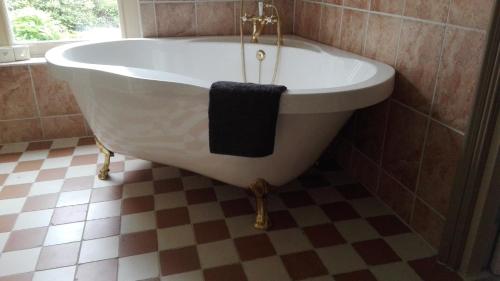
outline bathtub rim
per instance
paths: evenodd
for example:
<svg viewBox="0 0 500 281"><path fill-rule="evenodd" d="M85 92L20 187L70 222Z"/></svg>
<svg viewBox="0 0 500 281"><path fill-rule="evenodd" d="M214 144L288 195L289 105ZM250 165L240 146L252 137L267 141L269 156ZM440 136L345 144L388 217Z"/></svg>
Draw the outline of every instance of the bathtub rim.
<svg viewBox="0 0 500 281"><path fill-rule="evenodd" d="M395 73L394 68L386 64L317 42L291 35L284 38L285 43L292 42L296 45L305 45L312 49L326 52L333 56L341 55L366 62L374 66L377 70L373 76L361 82L344 86L325 88L299 89L288 89L283 95L280 113L325 113L359 109L381 102L391 95L394 87ZM210 89L211 82L201 80L170 72L133 67L78 62L65 57L64 53L68 50L76 47L114 42L141 41L182 41L231 42L237 43L238 36L196 36L194 37L157 38L135 38L112 40L77 42L56 47L48 51L45 56L48 64L68 70L75 69L91 70L136 79L178 84L208 90ZM57 71L58 74L64 77L66 71ZM270 41L273 36L265 36L264 40Z"/></svg>

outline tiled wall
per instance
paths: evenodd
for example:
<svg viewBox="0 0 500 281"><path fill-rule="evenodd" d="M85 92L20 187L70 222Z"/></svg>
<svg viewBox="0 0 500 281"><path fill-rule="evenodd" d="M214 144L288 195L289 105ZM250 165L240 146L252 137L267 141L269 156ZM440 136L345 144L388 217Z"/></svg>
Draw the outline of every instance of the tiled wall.
<svg viewBox="0 0 500 281"><path fill-rule="evenodd" d="M309 1L297 0L295 14L295 34L302 36L388 63L397 69L397 79L394 93L388 101L358 111L346 126L329 151L366 186L379 196L419 233L435 247L439 245L448 207L453 180L459 155L464 143L464 138L474 99L475 91L485 46L486 32L494 0L337 0Z"/></svg>
<svg viewBox="0 0 500 281"><path fill-rule="evenodd" d="M142 22L143 37L150 37L185 36L232 35L239 34L239 30L240 0L200 0L192 1L186 0L182 1L174 0L140 0L140 7ZM291 34L293 31L293 26L294 0L272 0L279 10L282 21L282 29L284 34ZM256 2L251 0L245 0L244 7L244 12L251 14L256 14Z"/></svg>
<svg viewBox="0 0 500 281"><path fill-rule="evenodd" d="M66 84L56 80L49 74L45 64L29 64L31 65L0 66L0 143L5 143L36 140L90 135L83 117L70 90Z"/></svg>

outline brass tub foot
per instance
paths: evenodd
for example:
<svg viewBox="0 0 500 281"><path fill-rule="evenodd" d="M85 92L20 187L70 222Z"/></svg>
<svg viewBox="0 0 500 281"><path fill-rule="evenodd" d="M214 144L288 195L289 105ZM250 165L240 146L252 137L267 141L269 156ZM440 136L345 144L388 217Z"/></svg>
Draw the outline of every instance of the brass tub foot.
<svg viewBox="0 0 500 281"><path fill-rule="evenodd" d="M271 225L268 215L266 202L266 198L265 198L267 194L270 190L270 185L266 181L262 179L258 179L255 183L250 186L250 188L255 195L256 203L256 220L254 226L256 229L263 230L267 230Z"/></svg>
<svg viewBox="0 0 500 281"><path fill-rule="evenodd" d="M98 177L101 180L105 180L108 178L109 174L110 158L115 155L114 154L113 152L104 147L100 141L96 138L96 144L98 147L100 151L104 156L104 162L102 168L99 170Z"/></svg>

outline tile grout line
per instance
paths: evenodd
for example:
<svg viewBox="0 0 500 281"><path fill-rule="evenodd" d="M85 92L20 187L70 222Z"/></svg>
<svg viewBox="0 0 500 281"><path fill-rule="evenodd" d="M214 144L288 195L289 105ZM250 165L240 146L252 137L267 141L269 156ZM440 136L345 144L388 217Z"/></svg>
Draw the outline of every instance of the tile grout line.
<svg viewBox="0 0 500 281"><path fill-rule="evenodd" d="M33 77L32 70L32 66L30 65L27 66L29 73L30 79L33 97L35 104L37 116L36 117L38 120L40 127L41 132L42 134L41 139L45 139L45 132L44 127L42 124L42 119L39 106L38 99L37 97L35 83ZM30 118L28 119L32 119L34 118Z"/></svg>
<svg viewBox="0 0 500 281"><path fill-rule="evenodd" d="M429 112L427 118L427 122L422 145L422 150L419 161L419 164L415 186L415 197L412 206L411 221L413 221L415 214L415 210L417 197L421 197L418 194L422 175L422 171L424 158L428 141L430 128L432 120L432 116L434 103L437 95L438 95L438 88L439 78L441 70L444 51L445 51L446 39L447 26L446 24L442 33L443 37L441 44L438 62L438 67L436 71L432 97ZM450 14L451 6L450 8L451 0L449 0L448 12L447 15L446 22L448 22ZM421 199L422 203L426 200ZM440 214L439 212L436 213Z"/></svg>

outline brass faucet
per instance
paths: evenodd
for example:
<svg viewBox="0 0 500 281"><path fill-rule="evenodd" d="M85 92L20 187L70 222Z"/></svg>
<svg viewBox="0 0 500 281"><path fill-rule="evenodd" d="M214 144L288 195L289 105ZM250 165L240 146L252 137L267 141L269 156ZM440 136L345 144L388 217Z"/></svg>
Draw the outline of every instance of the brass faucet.
<svg viewBox="0 0 500 281"><path fill-rule="evenodd" d="M276 24L278 32L278 38L279 42L282 42L281 27L280 17L279 17L277 8L273 5L268 3L264 3L265 1L261 0L258 2L258 15L247 15L246 11L245 14L240 18L243 23L251 22L253 26L252 33L252 43L258 43L258 39L266 25L271 25ZM276 15L273 14L269 15L265 15L264 8L270 8L275 11Z"/></svg>

